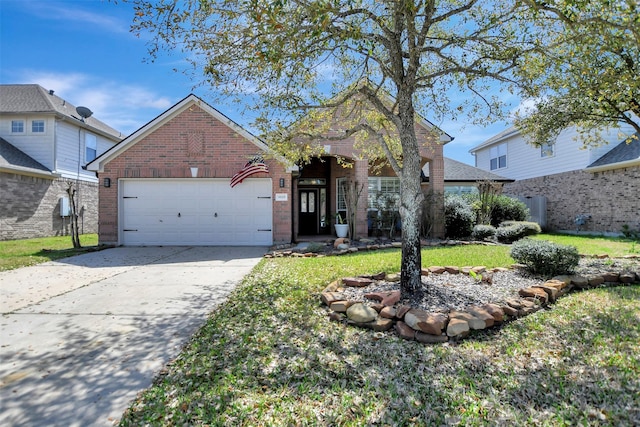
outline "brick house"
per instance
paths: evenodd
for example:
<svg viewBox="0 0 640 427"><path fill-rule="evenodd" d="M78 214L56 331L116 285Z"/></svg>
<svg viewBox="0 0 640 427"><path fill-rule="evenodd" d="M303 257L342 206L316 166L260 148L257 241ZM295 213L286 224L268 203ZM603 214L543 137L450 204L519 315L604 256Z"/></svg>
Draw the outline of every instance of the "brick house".
<svg viewBox="0 0 640 427"><path fill-rule="evenodd" d="M398 192L397 179L388 167L377 175L370 174L368 160L358 158L354 153L354 138L332 142L324 147L326 153L300 168L291 166L271 155L266 144L196 96L191 94L138 130L88 165L88 169L97 172L100 179L100 243L128 245L268 245L294 242L301 236L333 234L332 224L336 213L346 210L342 183L349 180L363 184L354 237L365 237L368 231L369 192ZM425 190L444 191L444 159L442 153L443 143L453 139L447 135L445 140L435 138L430 122L420 119L416 124L417 135L422 141L422 162L430 178L424 185ZM249 158L264 155L268 170L255 173L234 187L230 186L233 176L243 169ZM344 159L352 166L345 168L337 161L337 157ZM441 224L433 233L441 236L445 228Z"/></svg>
<svg viewBox="0 0 640 427"><path fill-rule="evenodd" d="M120 141L124 135L94 117L81 117L73 105L37 84L0 85L0 201L0 240L31 238L69 234L70 213L64 208L68 206L67 188L71 182L77 189L77 203L79 211L79 225L82 233L96 233L98 228L98 187L95 173L84 170L84 165Z"/></svg>
<svg viewBox="0 0 640 427"><path fill-rule="evenodd" d="M504 193L519 198L524 202L533 201L540 212L538 217L545 219L540 223L547 229L557 231L576 231L617 235L625 225L634 230L640 230L640 137L637 133L629 142L619 134L631 135L633 131L630 125L622 125L620 130L614 129L603 134L609 144L584 149L575 127L569 128L560 133L555 141L538 148L528 144L523 135L513 126L470 150L476 157L476 166L487 171L493 171L516 181L504 186Z"/></svg>

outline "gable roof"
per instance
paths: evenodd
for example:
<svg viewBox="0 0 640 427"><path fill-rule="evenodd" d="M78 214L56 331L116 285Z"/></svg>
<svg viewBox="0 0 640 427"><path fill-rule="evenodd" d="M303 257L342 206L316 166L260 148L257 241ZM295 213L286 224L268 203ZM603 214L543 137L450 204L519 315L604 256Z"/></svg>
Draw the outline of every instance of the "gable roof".
<svg viewBox="0 0 640 427"><path fill-rule="evenodd" d="M487 180L499 182L514 182L515 180L503 177L498 175L475 167L455 160L450 158L444 157L444 182L475 182ZM427 163L423 169L424 178L428 181L429 179L429 168Z"/></svg>
<svg viewBox="0 0 640 427"><path fill-rule="evenodd" d="M39 176L53 178L59 176L25 153L14 146L4 139L0 137L0 171Z"/></svg>
<svg viewBox="0 0 640 427"><path fill-rule="evenodd" d="M93 117L88 117L83 122L76 111L76 107L65 100L54 94L53 90L48 91L38 84L8 84L6 85L0 85L0 113L5 114L14 114L37 113L54 114L60 118L68 120L82 127L90 128L113 140L117 141L123 138L122 133L114 129L103 122Z"/></svg>
<svg viewBox="0 0 640 427"><path fill-rule="evenodd" d="M85 166L89 170L101 172L104 170L104 165L153 132L158 129L191 106L196 105L215 118L251 142L263 151L270 151L269 147L260 139L243 128L239 125L194 94L190 94L124 139L88 164Z"/></svg>
<svg viewBox="0 0 640 427"><path fill-rule="evenodd" d="M468 153L474 153L479 150L504 140L512 136L520 134L520 132L515 126L511 126L478 145L470 149Z"/></svg>
<svg viewBox="0 0 640 427"><path fill-rule="evenodd" d="M621 142L615 147L587 167L586 170L592 171L596 171L626 167L636 165L636 164L640 165L640 133L636 133L631 138L631 140L628 144L626 139Z"/></svg>

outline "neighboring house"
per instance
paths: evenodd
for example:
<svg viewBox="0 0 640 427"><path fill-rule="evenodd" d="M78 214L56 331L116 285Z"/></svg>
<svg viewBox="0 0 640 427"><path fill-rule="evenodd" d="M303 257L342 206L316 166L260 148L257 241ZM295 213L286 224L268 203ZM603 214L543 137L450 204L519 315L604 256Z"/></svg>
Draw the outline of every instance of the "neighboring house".
<svg viewBox="0 0 640 427"><path fill-rule="evenodd" d="M514 182L514 179L506 178L500 175L480 169L464 163L445 157L444 160L444 193L461 194L478 193L478 183L485 181L490 181L503 184ZM429 182L429 172L427 168L423 168L423 182Z"/></svg>
<svg viewBox="0 0 640 427"><path fill-rule="evenodd" d="M267 245L295 242L300 236L331 235L336 212L345 213L346 205L343 182L356 181L362 187L356 225L356 237L365 237L368 232L367 216L369 191L397 194L399 190L397 179L388 169L379 175L370 174L368 161L354 156L354 138L336 141L324 146L326 155L314 159L300 169L296 166L289 167L270 153L266 144L196 96L191 94L138 130L88 165L87 169L97 172L100 179L100 242L105 244L138 245ZM417 134L422 143L423 163L429 172L430 182L425 186L444 192L444 163L442 147L451 137L435 139L429 123L420 119L416 125ZM234 176L245 169L247 160L263 154L266 168L261 168L233 187ZM338 163L338 157L351 163L347 169ZM442 225L433 232L442 235L445 229Z"/></svg>
<svg viewBox="0 0 640 427"><path fill-rule="evenodd" d="M0 85L0 198L3 202L0 206L0 240L15 239L68 234L70 219L66 210L68 200L66 190L70 182L78 184L78 203L81 232L97 232L98 190L96 173L84 170L83 166L121 140L122 134L93 117L83 118L76 112L76 107L37 84L20 85Z"/></svg>
<svg viewBox="0 0 640 427"><path fill-rule="evenodd" d="M520 133L513 127L504 131L469 151L476 156L476 167L517 180L505 186L504 192L525 200L538 199L546 212L546 228L559 231L579 231L618 234L625 224L635 230L640 229L640 159L638 135L630 143L620 135L632 133L630 126L625 126L619 130L613 130L605 134L608 144L593 148L583 148L581 142L576 139L576 128L564 130L553 143L538 148L528 144Z"/></svg>

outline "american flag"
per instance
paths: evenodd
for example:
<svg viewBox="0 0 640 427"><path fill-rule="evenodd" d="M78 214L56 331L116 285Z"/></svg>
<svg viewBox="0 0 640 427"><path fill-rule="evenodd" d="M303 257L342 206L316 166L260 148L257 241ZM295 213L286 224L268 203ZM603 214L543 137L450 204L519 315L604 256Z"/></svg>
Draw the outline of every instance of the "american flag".
<svg viewBox="0 0 640 427"><path fill-rule="evenodd" d="M251 175L262 172L267 173L269 172L268 167L264 162L263 157L255 157L245 164L243 168L232 177L230 185L232 187L244 181L243 180Z"/></svg>

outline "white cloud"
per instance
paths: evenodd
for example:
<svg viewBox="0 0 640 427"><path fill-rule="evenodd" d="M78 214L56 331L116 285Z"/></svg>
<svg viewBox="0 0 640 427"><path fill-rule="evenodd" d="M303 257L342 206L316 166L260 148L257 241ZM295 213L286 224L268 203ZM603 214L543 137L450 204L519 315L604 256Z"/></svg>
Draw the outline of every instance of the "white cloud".
<svg viewBox="0 0 640 427"><path fill-rule="evenodd" d="M36 83L48 90L54 90L57 95L76 106L86 106L93 111L94 117L125 134L129 134L171 106L175 102L164 96L159 94L154 90L138 85L113 81L100 80L92 76L80 73L55 73L30 70L20 73L20 79L15 83Z"/></svg>
<svg viewBox="0 0 640 427"><path fill-rule="evenodd" d="M129 33L129 25L127 21L106 13L95 13L82 9L82 2L74 2L70 4L51 2L25 2L25 10L41 19L45 19L78 24L89 27L98 28L102 31L107 31L113 33ZM110 3L105 3L105 7L110 7L115 5Z"/></svg>

